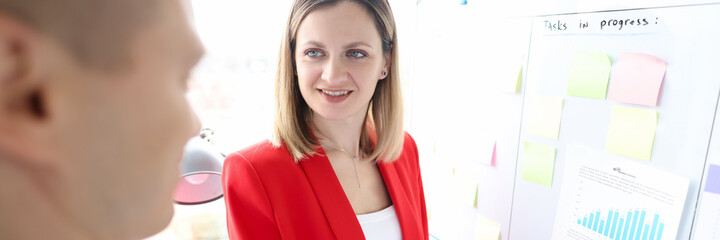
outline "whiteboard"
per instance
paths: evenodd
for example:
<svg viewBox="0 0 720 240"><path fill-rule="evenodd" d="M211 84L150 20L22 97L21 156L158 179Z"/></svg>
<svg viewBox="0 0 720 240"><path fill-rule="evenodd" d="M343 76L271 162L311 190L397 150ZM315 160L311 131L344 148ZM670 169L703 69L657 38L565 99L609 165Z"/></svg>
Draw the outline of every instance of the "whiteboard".
<svg viewBox="0 0 720 240"><path fill-rule="evenodd" d="M413 85L411 133L418 144L427 200L430 208L431 232L440 239L469 239L473 237L473 224L477 213L501 223L503 233L509 232L510 212L512 205L516 152L521 121L522 97L521 93L509 93L493 91L486 88L487 82L503 77L489 74L496 67L492 60L508 55L514 56L513 66L518 72L526 60L532 23L532 19L527 17L515 18L484 18L474 10L457 5L427 4L418 4L418 25L416 41L415 60L416 65L414 77L403 81L411 81ZM460 204L450 195L451 167L461 167L478 173L481 192L476 208ZM491 167L469 162L479 159L477 152L480 147L480 137L497 137L496 164ZM469 23L487 22L480 27ZM496 35L488 35L484 33L500 33Z"/></svg>
<svg viewBox="0 0 720 240"><path fill-rule="evenodd" d="M711 164L720 165L720 121L718 121L717 117L720 113L720 109L718 109L715 114L716 118L713 128L712 136L705 167L703 171L703 175L702 184L700 188L700 193L693 223L693 231L691 234L692 239L697 240L716 240L720 239L720 208L717 207L720 205L720 195L715 194L704 191L705 188L708 184L708 180L707 176L709 167Z"/></svg>
<svg viewBox="0 0 720 240"><path fill-rule="evenodd" d="M630 1L626 0L607 0L603 1L589 0L555 0L533 1L520 0L490 1L468 0L468 5L476 5L478 10L477 13L484 15L499 16L533 16L576 13L606 11L671 7L694 5L715 4L717 0L634 0ZM425 2L430 0L421 0Z"/></svg>
<svg viewBox="0 0 720 240"><path fill-rule="evenodd" d="M677 239L690 239L696 216L695 211L701 207L704 194L701 190L708 163L720 164L720 141L711 138L717 111L720 77L715 73L720 66L720 27L720 4L682 5L676 2L667 1L656 4L629 4L630 10L610 10L621 5L611 2L605 5L577 2L527 17L492 17L481 13L493 10L480 4L462 7L423 3L418 5L418 19L416 65L413 89L412 131L419 145L428 201L432 203L431 233L439 233L439 239L472 239L474 217L479 214L501 224L501 239L550 239L562 183L566 145L577 144L604 152L611 106L626 106L656 110L659 115L651 161L647 161L617 156L626 160L676 174L689 180L690 184ZM668 65L657 108L618 103L613 101L567 96L565 88L572 54L576 51L594 51L606 53L614 63L621 52L637 52L650 54L666 61ZM558 141L527 134L527 96L533 94L565 97ZM483 87L483 79L494 77L484 75L488 59L523 51L523 73L520 92L513 94L477 91ZM552 187L548 187L521 179L523 151L522 146L525 141L550 145L557 149ZM449 184L447 169L450 165L461 166L479 173L477 207L461 206L451 199L445 187ZM478 157L472 148L448 148L442 153L439 146L470 146L484 135L496 136L498 144L496 166L464 164ZM617 29L599 27L601 21L607 19L629 19L648 18L650 24L644 27ZM546 21L567 23L569 31L554 31L546 28ZM575 26L582 21L590 22L589 27L580 31ZM475 92L471 94L457 94L458 90ZM506 44L492 45L502 38ZM587 12L572 14L571 10Z"/></svg>
<svg viewBox="0 0 720 240"><path fill-rule="evenodd" d="M528 65L526 94L538 94L565 97L559 140L555 141L525 134L525 121L521 129L521 140L547 144L557 148L553 186L549 188L517 178L515 188L510 237L520 239L549 239L561 185L564 162L564 149L567 144L580 144L604 152L611 107L616 105L633 106L610 101L567 96L565 87L572 53L576 51L593 51L607 53L614 62L621 52L641 52L655 56L666 61L668 65L658 107L632 106L656 110L659 115L652 158L650 162L628 158L628 160L680 175L690 180L690 185L678 239L688 239L700 186L720 89L720 82L715 72L720 63L717 44L720 40L720 29L713 26L720 21L720 5L652 9L539 17L534 20ZM598 23L605 19L634 19L638 18L658 19L646 26L614 31L601 30ZM590 30L575 30L570 26L567 32L554 31L545 27L545 22L565 22L574 25L582 21L590 21ZM522 150L518 149L518 159L522 159ZM522 167L518 164L518 174Z"/></svg>

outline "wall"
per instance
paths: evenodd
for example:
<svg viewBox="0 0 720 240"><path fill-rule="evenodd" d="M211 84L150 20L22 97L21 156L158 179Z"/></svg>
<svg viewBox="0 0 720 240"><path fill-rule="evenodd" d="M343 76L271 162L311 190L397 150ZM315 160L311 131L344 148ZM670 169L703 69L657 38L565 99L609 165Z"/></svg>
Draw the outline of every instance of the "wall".
<svg viewBox="0 0 720 240"><path fill-rule="evenodd" d="M650 162L618 155L621 160L672 173L689 180L689 189L682 213L677 239L695 239L691 232L717 231L720 208L708 205L717 195L702 191L709 163L718 164L717 140L712 138L720 85L715 69L720 65L719 54L720 30L716 27L720 6L709 1L697 2L660 1L644 2L605 1L601 3L586 1L544 1L536 3L513 1L494 4L469 0L466 6L456 1L424 1L418 3L418 42L413 102L412 131L420 148L428 200L431 208L431 234L440 239L473 239L478 214L500 224L501 239L551 239L563 181L567 145L578 144L604 153L612 106L626 106L657 111L659 115ZM657 107L649 107L606 100L567 96L566 85L573 52L592 51L606 53L615 65L620 54L626 52L639 52L653 55L667 62L667 69ZM564 100L558 140L528 134L529 95L561 96ZM552 185L547 187L521 178L524 142L540 143L556 148ZM477 183L476 207L462 203L463 176L457 171L468 172L476 176L464 179ZM647 27L600 28L601 20L646 18L651 20ZM510 72L521 67L523 72L518 92L498 91L497 82L513 81ZM488 166L477 162L493 158L485 153L488 139L494 139L496 144L494 165ZM550 23L561 22L570 26L567 31L549 30L545 22ZM697 209L707 209L706 218L698 218ZM586 29L578 29L579 22L590 22Z"/></svg>

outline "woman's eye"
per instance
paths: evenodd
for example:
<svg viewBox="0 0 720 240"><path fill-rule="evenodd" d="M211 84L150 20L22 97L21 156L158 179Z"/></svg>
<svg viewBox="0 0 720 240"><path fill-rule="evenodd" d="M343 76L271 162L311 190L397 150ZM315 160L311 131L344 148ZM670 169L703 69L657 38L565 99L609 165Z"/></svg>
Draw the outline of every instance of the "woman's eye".
<svg viewBox="0 0 720 240"><path fill-rule="evenodd" d="M322 52L315 50L309 50L305 52L306 55L312 57L318 57L323 55Z"/></svg>
<svg viewBox="0 0 720 240"><path fill-rule="evenodd" d="M361 58L366 56L365 53L358 51L349 51L347 55L353 58Z"/></svg>

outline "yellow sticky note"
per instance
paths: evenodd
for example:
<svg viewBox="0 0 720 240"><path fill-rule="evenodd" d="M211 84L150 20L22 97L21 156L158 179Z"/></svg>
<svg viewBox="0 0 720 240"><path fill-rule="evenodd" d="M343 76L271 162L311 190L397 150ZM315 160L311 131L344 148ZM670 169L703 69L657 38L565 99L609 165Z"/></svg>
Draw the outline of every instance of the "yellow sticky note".
<svg viewBox="0 0 720 240"><path fill-rule="evenodd" d="M426 201L426 209L427 217L428 221L432 221L433 211L433 207L431 206L434 206L432 202L433 201Z"/></svg>
<svg viewBox="0 0 720 240"><path fill-rule="evenodd" d="M528 100L529 101L528 112L528 133L533 135L545 137L552 139L558 139L564 99L562 97L531 95Z"/></svg>
<svg viewBox="0 0 720 240"><path fill-rule="evenodd" d="M519 69L517 78L514 85L515 85L513 93L515 93L519 92L521 80L522 78L522 65ZM511 89L513 88L508 88ZM511 82L512 84L512 81Z"/></svg>
<svg viewBox="0 0 720 240"><path fill-rule="evenodd" d="M552 186L553 175L554 171L555 151L555 147L529 142L524 142L524 150L521 174L523 179L530 181L550 187Z"/></svg>
<svg viewBox="0 0 720 240"><path fill-rule="evenodd" d="M475 225L475 240L496 240L500 239L501 228L500 224L492 220L481 215L478 215Z"/></svg>
<svg viewBox="0 0 720 240"><path fill-rule="evenodd" d="M479 65L477 70L482 73L479 77L484 86L488 90L505 93L515 93L519 92L521 83L523 64L522 57L516 54L510 54L499 50L496 50L485 53L489 54L484 58L477 61Z"/></svg>
<svg viewBox="0 0 720 240"><path fill-rule="evenodd" d="M567 83L567 95L599 99L605 99L608 86L608 81L611 70L611 60L606 54L597 52L576 52L570 65L570 70Z"/></svg>
<svg viewBox="0 0 720 240"><path fill-rule="evenodd" d="M453 185L455 197L461 202L466 205L475 207L477 198L477 193L479 177L477 174L470 171L458 168L453 169Z"/></svg>
<svg viewBox="0 0 720 240"><path fill-rule="evenodd" d="M611 153L649 161L651 157L654 140L658 119L658 112L651 110L619 106L613 106L611 115L610 124L607 135L606 142L606 151Z"/></svg>
<svg viewBox="0 0 720 240"><path fill-rule="evenodd" d="M496 87L500 92L515 93L519 92L522 74L522 66L519 67L519 70L516 66L514 67L510 67L503 71L506 73L503 75L503 79L499 79L498 84ZM512 66L514 65L509 65Z"/></svg>

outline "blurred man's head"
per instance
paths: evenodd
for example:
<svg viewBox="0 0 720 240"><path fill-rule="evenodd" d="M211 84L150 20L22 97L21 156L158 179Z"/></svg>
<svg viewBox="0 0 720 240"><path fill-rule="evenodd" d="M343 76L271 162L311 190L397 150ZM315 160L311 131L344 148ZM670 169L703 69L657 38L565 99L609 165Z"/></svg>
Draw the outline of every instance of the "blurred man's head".
<svg viewBox="0 0 720 240"><path fill-rule="evenodd" d="M162 0L66 0L61 1L53 0L0 0L0 10L4 15L12 17L41 34L51 38L65 47L77 60L86 65L108 69L116 69L126 63L128 42L140 29L138 28L160 18L155 15L161 12Z"/></svg>
<svg viewBox="0 0 720 240"><path fill-rule="evenodd" d="M0 193L0 211L13 211L12 203L18 209L35 203L52 206L38 207L64 221L65 227L95 238L138 238L150 235L166 226L172 215L172 191L178 176L178 165L185 142L199 131L199 125L185 98L187 76L204 52L187 18L188 3L180 0L0 0L0 179L4 185ZM24 222L33 223L32 214L21 215L16 217L0 217L0 239L13 236L39 236L52 227L38 226L31 233L23 232Z"/></svg>

